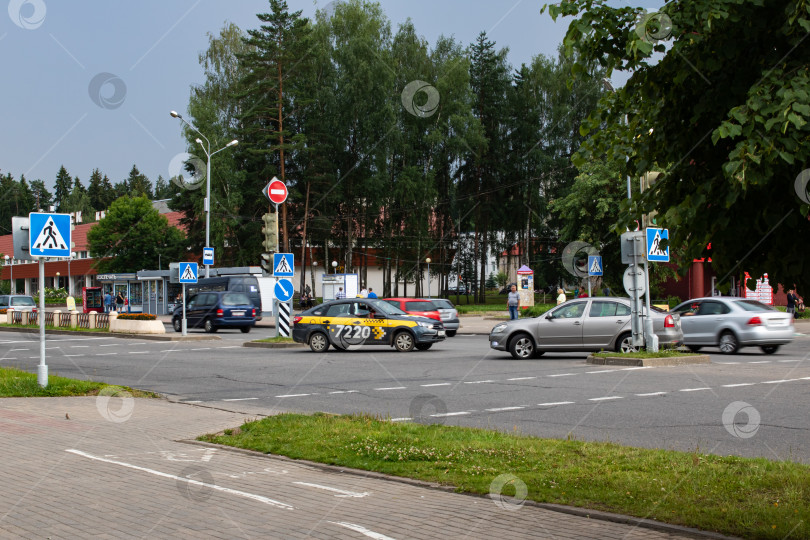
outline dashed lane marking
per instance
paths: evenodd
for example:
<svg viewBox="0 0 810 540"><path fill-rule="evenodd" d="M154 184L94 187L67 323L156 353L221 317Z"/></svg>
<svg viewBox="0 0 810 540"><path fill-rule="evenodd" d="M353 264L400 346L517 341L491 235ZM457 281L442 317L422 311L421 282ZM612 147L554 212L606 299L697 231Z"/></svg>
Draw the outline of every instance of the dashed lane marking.
<svg viewBox="0 0 810 540"><path fill-rule="evenodd" d="M641 397L655 396L668 394L666 393L668 392L660 391L661 392L657 392L645 393L635 394L636 396Z"/></svg>
<svg viewBox="0 0 810 540"><path fill-rule="evenodd" d="M772 362L767 360L765 361L754 361L748 363L750 364L767 364Z"/></svg>
<svg viewBox="0 0 810 540"><path fill-rule="evenodd" d="M94 356L103 356L116 355L119 353L115 352L111 352L113 353L99 353Z"/></svg>
<svg viewBox="0 0 810 540"><path fill-rule="evenodd" d="M563 401L559 402L555 402L541 403L537 405L541 407L548 406L555 406L562 405L573 404L576 402L570 401Z"/></svg>
<svg viewBox="0 0 810 540"><path fill-rule="evenodd" d="M336 497L342 497L361 498L366 497L371 494L368 492L355 492L349 491L327 486L305 482L297 481L296 482L292 482L293 484L300 485L337 493Z"/></svg>
<svg viewBox="0 0 810 540"><path fill-rule="evenodd" d="M548 377L558 377L571 376L576 375L573 373L565 373L561 374L556 374L548 375Z"/></svg>
<svg viewBox="0 0 810 540"><path fill-rule="evenodd" d="M504 411L521 410L526 408L522 406L513 406L511 407L506 407L494 408L486 409L487 412L500 412Z"/></svg>
<svg viewBox="0 0 810 540"><path fill-rule="evenodd" d="M440 418L441 417L449 417L467 415L474 411L460 411L462 412L440 413L429 415L432 417Z"/></svg>
<svg viewBox="0 0 810 540"><path fill-rule="evenodd" d="M400 386L398 387L390 387L376 388L373 390L378 391L397 390L405 389L408 388L404 386Z"/></svg>
<svg viewBox="0 0 810 540"><path fill-rule="evenodd" d="M236 398L222 399L222 401L232 402L239 401L257 400L260 398L254 397L250 397L248 398Z"/></svg>
<svg viewBox="0 0 810 540"><path fill-rule="evenodd" d="M465 381L464 384L477 384L490 383L494 383L498 381L490 380L481 380L479 381Z"/></svg>
<svg viewBox="0 0 810 540"><path fill-rule="evenodd" d="M419 385L422 387L432 387L445 386L449 386L453 383L436 383L432 384L427 384Z"/></svg>
<svg viewBox="0 0 810 540"><path fill-rule="evenodd" d="M777 384L789 382L794 382L802 379L795 378L797 379L772 380L770 381L763 381L762 384Z"/></svg>
<svg viewBox="0 0 810 540"><path fill-rule="evenodd" d="M614 400L621 399L624 397L622 396L604 396L606 397L589 398L589 401L599 401Z"/></svg>
<svg viewBox="0 0 810 540"><path fill-rule="evenodd" d="M301 397L313 395L317 395L315 394L304 393L300 394L296 394L278 395L274 397L280 398L297 397Z"/></svg>
<svg viewBox="0 0 810 540"><path fill-rule="evenodd" d="M601 370L584 372L587 374L593 374L606 373L618 371L619 370L611 369L609 370Z"/></svg>
<svg viewBox="0 0 810 540"><path fill-rule="evenodd" d="M748 386L752 386L756 384L757 383L738 383L734 384L728 384L722 385L722 387L727 388L741 387Z"/></svg>
<svg viewBox="0 0 810 540"><path fill-rule="evenodd" d="M357 393L360 391L356 390L341 390L339 391L330 391L329 394L340 394Z"/></svg>
<svg viewBox="0 0 810 540"><path fill-rule="evenodd" d="M185 482L192 485L199 486L226 493L243 497L282 509L290 510L294 510L293 506L264 496L236 490L213 484L203 482L189 478L178 476L120 461L105 458L74 449L67 449L64 451L93 460L116 465L170 479L179 482Z"/></svg>
<svg viewBox="0 0 810 540"><path fill-rule="evenodd" d="M530 376L532 377L519 377L507 379L507 381L513 381L528 380L532 380L538 378L534 376Z"/></svg>
<svg viewBox="0 0 810 540"><path fill-rule="evenodd" d="M150 354L150 351L128 351L129 354Z"/></svg>
<svg viewBox="0 0 810 540"><path fill-rule="evenodd" d="M709 387L700 387L696 388L691 388L681 389L678 391L683 392L690 392L706 390L711 390L711 388Z"/></svg>

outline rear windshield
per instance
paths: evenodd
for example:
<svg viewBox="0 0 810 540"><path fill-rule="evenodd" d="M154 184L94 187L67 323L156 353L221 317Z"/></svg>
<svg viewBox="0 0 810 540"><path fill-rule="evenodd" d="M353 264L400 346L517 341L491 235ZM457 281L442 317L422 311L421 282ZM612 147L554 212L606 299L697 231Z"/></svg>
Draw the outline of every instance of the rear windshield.
<svg viewBox="0 0 810 540"><path fill-rule="evenodd" d="M454 305L449 300L443 299L438 299L430 301L440 309L454 309Z"/></svg>
<svg viewBox="0 0 810 540"><path fill-rule="evenodd" d="M769 306L757 301L753 300L740 300L735 302L736 305L746 311L756 312L769 311L774 311L774 309Z"/></svg>
<svg viewBox="0 0 810 540"><path fill-rule="evenodd" d="M243 293L228 293L223 295L222 300L222 305L228 306L251 305L251 302L247 296Z"/></svg>
<svg viewBox="0 0 810 540"><path fill-rule="evenodd" d="M12 297L10 305L13 306L32 306L32 307L36 305L32 297L22 296L24 297Z"/></svg>
<svg viewBox="0 0 810 540"><path fill-rule="evenodd" d="M410 301L405 303L405 307L406 311L418 311L422 312L427 311L436 311L436 306L432 302L428 301Z"/></svg>

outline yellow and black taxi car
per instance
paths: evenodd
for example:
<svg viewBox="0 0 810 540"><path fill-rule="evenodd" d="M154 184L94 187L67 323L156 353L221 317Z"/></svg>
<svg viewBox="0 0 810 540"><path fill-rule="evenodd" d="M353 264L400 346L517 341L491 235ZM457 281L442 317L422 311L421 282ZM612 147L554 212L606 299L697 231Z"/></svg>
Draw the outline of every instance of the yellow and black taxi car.
<svg viewBox="0 0 810 540"><path fill-rule="evenodd" d="M419 350L427 350L435 343L445 339L445 330L441 322L431 319L410 315L386 302L376 299L352 298L326 302L303 312L293 320L292 338L296 342L308 344L313 352L324 352L331 346L338 350L354 349L366 345L386 345L394 347L397 351L406 352L415 348Z"/></svg>

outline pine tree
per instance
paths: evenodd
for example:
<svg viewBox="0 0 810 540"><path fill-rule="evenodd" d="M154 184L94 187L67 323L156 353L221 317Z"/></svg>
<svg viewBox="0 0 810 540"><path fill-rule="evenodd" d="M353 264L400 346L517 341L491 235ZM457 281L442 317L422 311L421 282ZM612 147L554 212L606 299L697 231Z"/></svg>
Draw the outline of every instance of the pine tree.
<svg viewBox="0 0 810 540"><path fill-rule="evenodd" d="M48 211L49 207L53 204L53 195L48 190L42 180L35 180L31 182L31 192L34 203L32 207L39 211Z"/></svg>
<svg viewBox="0 0 810 540"><path fill-rule="evenodd" d="M97 168L92 171L89 183L88 190L87 190L91 205L95 211L99 211L103 210L107 207L103 201L104 193L104 188L102 176L99 170Z"/></svg>
<svg viewBox="0 0 810 540"><path fill-rule="evenodd" d="M63 165L61 166L57 174L55 185L54 200L55 208L57 212L63 212L69 196L72 190L73 182L71 177ZM45 210L49 210L46 207Z"/></svg>
<svg viewBox="0 0 810 540"><path fill-rule="evenodd" d="M136 165L133 165L126 183L128 189L128 193L132 198L144 196L152 200L153 196L152 184L150 180L138 170Z"/></svg>

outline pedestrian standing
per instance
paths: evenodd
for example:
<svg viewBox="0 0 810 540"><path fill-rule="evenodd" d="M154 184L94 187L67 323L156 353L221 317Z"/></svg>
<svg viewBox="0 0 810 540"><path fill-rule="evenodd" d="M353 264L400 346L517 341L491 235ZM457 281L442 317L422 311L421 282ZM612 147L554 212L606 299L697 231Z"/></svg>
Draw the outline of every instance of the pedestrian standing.
<svg viewBox="0 0 810 540"><path fill-rule="evenodd" d="M507 303L509 311L510 316L510 320L515 320L519 318L518 310L519 302L519 294L517 291L516 285L512 285L508 294Z"/></svg>
<svg viewBox="0 0 810 540"><path fill-rule="evenodd" d="M368 298L368 290L364 287L360 290L359 297L364 298Z"/></svg>
<svg viewBox="0 0 810 540"><path fill-rule="evenodd" d="M346 296L343 290L343 287L339 287L339 289L335 296L335 299L342 299L346 297Z"/></svg>
<svg viewBox="0 0 810 540"><path fill-rule="evenodd" d="M557 291L558 296L557 297L557 305L559 305L566 301L566 296L564 291L562 288L558 288Z"/></svg>
<svg viewBox="0 0 810 540"><path fill-rule="evenodd" d="M109 290L105 293L104 298L104 312L108 314L111 310L112 302L112 297L109 291Z"/></svg>
<svg viewBox="0 0 810 540"><path fill-rule="evenodd" d="M367 297L371 299L375 299L378 298L377 294L373 292L373 288L369 287L368 291L368 295Z"/></svg>
<svg viewBox="0 0 810 540"><path fill-rule="evenodd" d="M125 301L122 293L120 291L115 298L115 303L117 308L117 312L120 313L122 312Z"/></svg>
<svg viewBox="0 0 810 540"><path fill-rule="evenodd" d="M787 305L786 309L787 313L792 315L795 319L795 310L797 301L797 297L795 293L794 289L789 289L787 295Z"/></svg>

